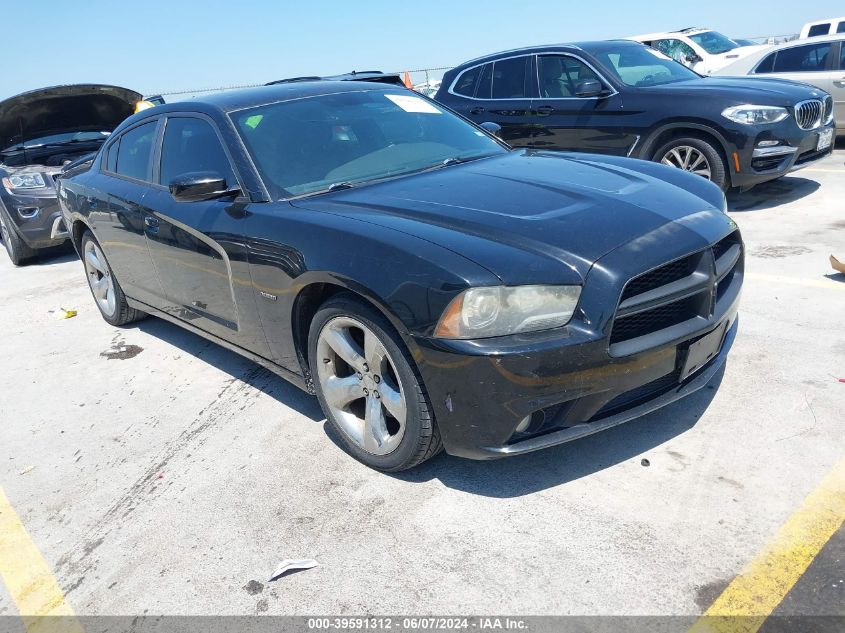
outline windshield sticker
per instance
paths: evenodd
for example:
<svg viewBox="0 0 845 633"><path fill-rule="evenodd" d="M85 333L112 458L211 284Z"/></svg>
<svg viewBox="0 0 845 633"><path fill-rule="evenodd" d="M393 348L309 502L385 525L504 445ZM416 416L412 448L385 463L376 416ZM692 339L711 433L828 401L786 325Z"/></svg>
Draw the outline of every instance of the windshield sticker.
<svg viewBox="0 0 845 633"><path fill-rule="evenodd" d="M263 115L252 115L247 118L244 122L247 126L253 129L256 129L263 119Z"/></svg>
<svg viewBox="0 0 845 633"><path fill-rule="evenodd" d="M409 95L401 95L387 94L385 97L406 112L415 113L424 113L441 114L441 111L426 101L417 97Z"/></svg>
<svg viewBox="0 0 845 633"><path fill-rule="evenodd" d="M649 47L647 49L651 54L660 59L671 61L673 60L671 58L660 51L656 49Z"/></svg>

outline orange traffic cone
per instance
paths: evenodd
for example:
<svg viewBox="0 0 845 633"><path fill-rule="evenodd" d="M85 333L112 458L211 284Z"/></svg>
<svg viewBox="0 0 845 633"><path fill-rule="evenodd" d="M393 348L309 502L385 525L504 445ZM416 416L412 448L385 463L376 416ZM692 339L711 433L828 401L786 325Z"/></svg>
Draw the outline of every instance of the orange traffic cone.
<svg viewBox="0 0 845 633"><path fill-rule="evenodd" d="M409 72L409 71L406 70L404 74L403 82L406 88L411 89L413 89L413 86Z"/></svg>

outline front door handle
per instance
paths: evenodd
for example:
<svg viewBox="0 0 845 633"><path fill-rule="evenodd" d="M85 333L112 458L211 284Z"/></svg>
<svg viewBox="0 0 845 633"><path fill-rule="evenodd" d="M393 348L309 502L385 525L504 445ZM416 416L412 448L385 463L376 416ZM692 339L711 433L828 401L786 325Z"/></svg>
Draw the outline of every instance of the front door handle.
<svg viewBox="0 0 845 633"><path fill-rule="evenodd" d="M538 116L548 116L552 114L554 110L553 106L545 105L547 106L541 106L535 109Z"/></svg>
<svg viewBox="0 0 845 633"><path fill-rule="evenodd" d="M834 80L833 83L838 86L845 86L845 77L842 78L837 80Z"/></svg>
<svg viewBox="0 0 845 633"><path fill-rule="evenodd" d="M473 115L477 115L482 113L485 112L485 108L481 107L482 106L478 106L471 108L468 112Z"/></svg>

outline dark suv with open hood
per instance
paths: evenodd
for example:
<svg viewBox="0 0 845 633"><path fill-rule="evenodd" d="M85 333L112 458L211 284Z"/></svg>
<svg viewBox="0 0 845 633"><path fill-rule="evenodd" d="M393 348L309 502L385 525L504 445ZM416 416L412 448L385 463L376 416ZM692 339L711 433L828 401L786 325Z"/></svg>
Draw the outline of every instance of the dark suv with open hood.
<svg viewBox="0 0 845 633"><path fill-rule="evenodd" d="M786 80L704 77L654 49L630 41L607 41L517 49L487 56L465 63L446 73L435 99L477 123L496 123L504 140L516 147L613 154L656 161L703 176L725 190L731 187L748 187L780 177L827 156L832 150L835 129L832 97L821 89Z"/></svg>
<svg viewBox="0 0 845 633"><path fill-rule="evenodd" d="M39 89L0 102L0 231L7 252L15 265L22 265L35 256L38 250L60 244L68 238L56 199L55 179L67 164L97 151L115 127L134 112L136 103L142 98L139 93L123 88L99 85L72 85Z"/></svg>

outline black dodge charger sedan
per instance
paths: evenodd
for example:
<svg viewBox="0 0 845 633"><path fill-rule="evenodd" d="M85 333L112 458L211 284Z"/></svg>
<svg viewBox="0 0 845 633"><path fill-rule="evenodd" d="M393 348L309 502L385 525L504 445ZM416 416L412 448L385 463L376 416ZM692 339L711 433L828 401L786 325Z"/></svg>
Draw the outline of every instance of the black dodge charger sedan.
<svg viewBox="0 0 845 633"><path fill-rule="evenodd" d="M65 165L98 150L113 129L134 112L135 105L142 98L139 93L119 87L83 84L38 89L1 101L0 107L0 235L10 258L15 265L23 265L36 256L39 250L65 242L68 237L57 202L54 181Z"/></svg>
<svg viewBox="0 0 845 633"><path fill-rule="evenodd" d="M743 245L737 227L724 212L724 196L715 185L683 171L632 159L510 149L493 136L427 99L399 88L363 82L302 82L228 93L144 111L123 122L91 163L68 171L59 181L60 204L97 305L106 321L119 326L153 313L246 356L315 395L352 456L375 468L393 472L414 466L441 450L471 458L490 458L526 452L568 441L629 420L701 388L720 367L734 338L743 272Z"/></svg>
<svg viewBox="0 0 845 633"><path fill-rule="evenodd" d="M835 132L833 98L815 87L784 80L704 77L650 47L631 41L605 41L527 48L494 54L462 64L446 73L435 99L474 121L499 124L503 140L516 147L594 152L653 160L706 177L725 190L732 186L746 188L790 173L824 157L832 151Z"/></svg>

